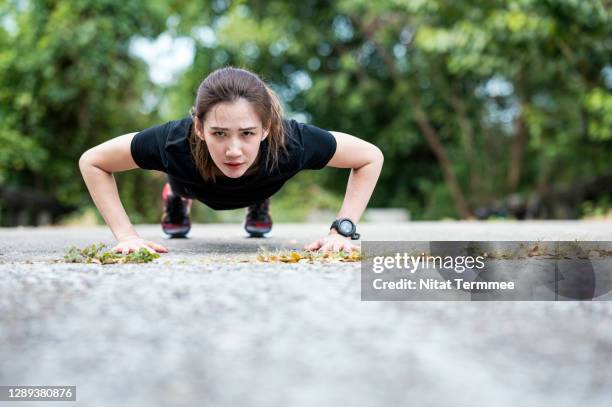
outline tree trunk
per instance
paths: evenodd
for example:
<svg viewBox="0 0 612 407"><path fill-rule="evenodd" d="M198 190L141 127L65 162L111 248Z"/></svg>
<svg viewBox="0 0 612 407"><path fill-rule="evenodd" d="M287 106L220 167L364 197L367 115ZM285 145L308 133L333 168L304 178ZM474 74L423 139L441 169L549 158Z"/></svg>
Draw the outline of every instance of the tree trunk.
<svg viewBox="0 0 612 407"><path fill-rule="evenodd" d="M474 140L474 130L472 124L468 118L465 105L460 99L454 96L450 96L449 101L457 114L459 126L461 130L461 135L470 174L470 192L473 194L480 194L481 188L481 172L479 162L479 158L475 151Z"/></svg>
<svg viewBox="0 0 612 407"><path fill-rule="evenodd" d="M507 188L510 192L514 192L518 185L522 168L522 162L526 138L526 127L524 117L525 109L525 105L521 103L521 109L516 121L516 132L512 141L510 152L509 165L509 169L507 177Z"/></svg>
<svg viewBox="0 0 612 407"><path fill-rule="evenodd" d="M425 137L429 145L437 159L441 167L445 181L450 190L458 212L464 218L474 218L470 210L452 167L452 164L445 149L439 140L437 133L430 124L425 112L413 100L413 112L418 125Z"/></svg>

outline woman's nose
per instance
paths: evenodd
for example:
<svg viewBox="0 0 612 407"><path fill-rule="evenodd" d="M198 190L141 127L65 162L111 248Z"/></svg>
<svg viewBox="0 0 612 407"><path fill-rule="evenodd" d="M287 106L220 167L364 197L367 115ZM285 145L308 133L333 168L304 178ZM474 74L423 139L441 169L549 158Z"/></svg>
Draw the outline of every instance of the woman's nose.
<svg viewBox="0 0 612 407"><path fill-rule="evenodd" d="M241 146L239 142L232 141L228 147L226 151L226 156L231 157L236 157L241 155Z"/></svg>

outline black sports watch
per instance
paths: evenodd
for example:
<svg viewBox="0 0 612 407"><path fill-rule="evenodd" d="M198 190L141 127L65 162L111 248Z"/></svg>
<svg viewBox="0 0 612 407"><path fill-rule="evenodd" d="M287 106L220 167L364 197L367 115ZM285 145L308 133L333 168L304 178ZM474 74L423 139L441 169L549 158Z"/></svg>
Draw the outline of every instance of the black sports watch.
<svg viewBox="0 0 612 407"><path fill-rule="evenodd" d="M353 240L357 240L360 238L360 234L356 233L356 225L348 218L341 218L335 220L332 224L330 229L335 229L341 236L349 237Z"/></svg>

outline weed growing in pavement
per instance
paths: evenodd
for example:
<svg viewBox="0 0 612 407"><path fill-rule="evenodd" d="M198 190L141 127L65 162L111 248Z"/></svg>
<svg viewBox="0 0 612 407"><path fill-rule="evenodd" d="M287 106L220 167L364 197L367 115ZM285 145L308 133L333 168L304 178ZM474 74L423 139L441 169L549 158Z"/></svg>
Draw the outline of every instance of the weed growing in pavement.
<svg viewBox="0 0 612 407"><path fill-rule="evenodd" d="M70 263L116 264L133 263L145 263L150 262L160 257L159 253L151 253L144 249L124 255L109 250L105 251L106 245L101 243L97 245L93 244L81 249L73 246L69 248L64 256L64 261ZM358 262L362 260L361 251L343 252L327 252L305 251L277 250L271 251L261 246L256 257L256 262L277 263L327 263L350 262ZM241 262L251 262L247 260Z"/></svg>
<svg viewBox="0 0 612 407"><path fill-rule="evenodd" d="M362 260L361 251L343 252L345 251L337 252L298 251L279 250L272 252L264 247L260 247L257 257L257 262L276 263L274 262L291 263L311 263L320 262L324 263L345 262L358 262Z"/></svg>
<svg viewBox="0 0 612 407"><path fill-rule="evenodd" d="M135 252L125 255L108 250L104 251L106 245L101 243L97 245L93 244L82 249L73 246L69 248L64 256L64 261L71 263L83 263L106 264L140 263L145 263L150 262L160 257L159 253L151 253L145 249L141 249Z"/></svg>

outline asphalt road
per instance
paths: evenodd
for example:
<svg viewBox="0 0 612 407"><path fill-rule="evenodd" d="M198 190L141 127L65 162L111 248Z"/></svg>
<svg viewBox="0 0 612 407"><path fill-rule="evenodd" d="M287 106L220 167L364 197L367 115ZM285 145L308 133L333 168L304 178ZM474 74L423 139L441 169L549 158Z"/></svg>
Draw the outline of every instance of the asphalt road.
<svg viewBox="0 0 612 407"><path fill-rule="evenodd" d="M259 246L270 248L298 248L326 233L327 225L285 225L276 225L272 238L245 239L240 225L195 225L191 239L167 241L159 237L158 226L138 226L142 235L167 245L171 252L151 264L106 266L57 263L68 246L113 241L110 232L104 228L0 229L0 385L77 385L77 402L0 402L4 405L101 406L388 406L407 405L430 406L609 406L612 395L612 302L360 302L360 264L263 264L253 262ZM612 240L612 222L540 222L518 223L414 222L403 224L363 224L360 229L364 240Z"/></svg>

